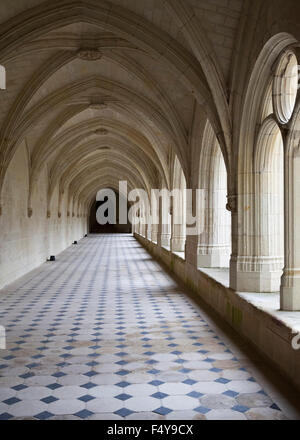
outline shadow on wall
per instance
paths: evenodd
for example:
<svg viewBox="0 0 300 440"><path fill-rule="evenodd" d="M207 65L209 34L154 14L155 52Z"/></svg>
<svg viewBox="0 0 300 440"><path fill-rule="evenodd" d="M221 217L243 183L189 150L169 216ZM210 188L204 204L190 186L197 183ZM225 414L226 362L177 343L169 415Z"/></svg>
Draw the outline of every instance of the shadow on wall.
<svg viewBox="0 0 300 440"><path fill-rule="evenodd" d="M116 224L108 224L102 225L98 223L96 216L97 211L100 206L106 202L104 201L95 201L91 208L89 222L89 233L132 233L132 227L131 223L127 220L127 224L119 224L119 209L118 211L119 204L119 200L120 196L119 193L115 192L116 196ZM129 210L129 206L127 203L127 215ZM128 214L127 217L128 220Z"/></svg>

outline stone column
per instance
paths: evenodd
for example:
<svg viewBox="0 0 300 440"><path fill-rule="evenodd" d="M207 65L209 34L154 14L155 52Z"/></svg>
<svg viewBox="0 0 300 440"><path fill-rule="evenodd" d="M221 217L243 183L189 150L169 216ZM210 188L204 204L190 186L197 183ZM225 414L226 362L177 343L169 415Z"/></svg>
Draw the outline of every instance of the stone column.
<svg viewBox="0 0 300 440"><path fill-rule="evenodd" d="M253 163L249 164L250 170L239 175L238 211L236 215L235 224L233 231L233 243L235 247L231 260L230 285L234 290L252 292L278 292L284 263L283 219L284 215L283 200L283 190L284 186L283 179L283 151L288 149L282 145L283 139L278 127L272 118L267 118L260 128ZM289 191L287 197L291 196Z"/></svg>
<svg viewBox="0 0 300 440"><path fill-rule="evenodd" d="M151 241L155 243L157 243L158 237L158 224L152 224L151 227Z"/></svg>
<svg viewBox="0 0 300 440"><path fill-rule="evenodd" d="M159 196L159 215L158 236L158 245L161 247L165 247L169 248L170 246L170 236L171 238L170 224L171 222L169 210L170 209L169 204L169 203L166 199L164 203L163 202L163 198Z"/></svg>
<svg viewBox="0 0 300 440"><path fill-rule="evenodd" d="M188 235L186 236L185 249L185 259L188 265L189 265L195 269L197 269L197 263L198 243L198 236L196 235Z"/></svg>
<svg viewBox="0 0 300 440"><path fill-rule="evenodd" d="M288 152L285 162L285 251L285 265L281 279L280 296L280 305L282 310L291 311L300 311L300 220L300 156L299 139L295 137L293 146L292 144L291 152Z"/></svg>
<svg viewBox="0 0 300 440"><path fill-rule="evenodd" d="M211 191L205 190L204 224L204 228L199 237L198 256L198 267L229 267L230 247L230 214L226 209L226 189L214 189Z"/></svg>
<svg viewBox="0 0 300 440"><path fill-rule="evenodd" d="M186 234L186 210L185 191L177 189L173 191L173 196L171 200L171 252L184 252L185 248Z"/></svg>
<svg viewBox="0 0 300 440"><path fill-rule="evenodd" d="M226 207L231 213L231 224L232 244L232 248L229 266L229 284L232 289L236 290L237 284L237 272L238 266L237 261L239 237L238 232L238 219L237 210L238 198L236 195L228 196L228 202Z"/></svg>
<svg viewBox="0 0 300 440"><path fill-rule="evenodd" d="M152 232L151 217L149 213L149 211L146 218L145 233L145 238L151 241Z"/></svg>
<svg viewBox="0 0 300 440"><path fill-rule="evenodd" d="M201 230L202 226L201 211L201 194L198 189L192 189L186 196L186 235L185 250L186 272L186 281L190 287L197 288L198 282L197 260L198 250L199 234Z"/></svg>
<svg viewBox="0 0 300 440"><path fill-rule="evenodd" d="M153 192L151 195L151 240L154 244L158 242L158 227L159 217L158 213L159 207L158 202L154 194Z"/></svg>
<svg viewBox="0 0 300 440"><path fill-rule="evenodd" d="M142 237L146 237L146 217L145 210L142 210L140 214L140 233Z"/></svg>
<svg viewBox="0 0 300 440"><path fill-rule="evenodd" d="M147 240L148 236L148 225L146 222L145 227L145 237Z"/></svg>

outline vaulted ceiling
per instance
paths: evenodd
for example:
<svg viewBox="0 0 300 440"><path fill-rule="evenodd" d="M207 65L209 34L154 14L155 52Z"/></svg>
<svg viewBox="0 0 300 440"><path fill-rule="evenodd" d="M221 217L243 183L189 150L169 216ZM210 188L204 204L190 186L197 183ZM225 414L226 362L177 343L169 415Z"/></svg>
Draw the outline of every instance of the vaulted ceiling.
<svg viewBox="0 0 300 440"><path fill-rule="evenodd" d="M5 66L7 74L7 89L1 93L0 118L0 186L2 186L7 168L17 148L25 142L30 160L30 192L34 187L42 168L48 167L50 198L57 184L61 192L66 190L86 203L93 199L100 185L115 186L119 180L128 180L130 187L141 187L148 190L159 185L170 186L169 161L174 151L186 176L190 170L190 140L196 112L201 112L209 119L223 150L230 155L231 127L227 89L230 78L233 47L243 4L242 0L125 0L74 0L45 1L37 0L0 0L0 63Z"/></svg>

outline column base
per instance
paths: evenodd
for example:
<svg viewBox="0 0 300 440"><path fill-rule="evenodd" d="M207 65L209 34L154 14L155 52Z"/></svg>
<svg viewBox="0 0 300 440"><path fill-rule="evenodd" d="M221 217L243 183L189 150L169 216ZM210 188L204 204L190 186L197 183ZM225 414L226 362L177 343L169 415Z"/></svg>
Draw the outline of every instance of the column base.
<svg viewBox="0 0 300 440"><path fill-rule="evenodd" d="M146 238L146 234L144 229L143 228L140 232L140 235L145 238Z"/></svg>
<svg viewBox="0 0 300 440"><path fill-rule="evenodd" d="M278 271L274 272L238 272L233 275L231 272L230 277L230 287L237 291L244 292L252 292L267 293L278 292L280 288L280 277L283 271Z"/></svg>
<svg viewBox="0 0 300 440"><path fill-rule="evenodd" d="M180 238L176 237L171 239L171 251L174 252L184 252L185 250L185 241L186 241L185 237Z"/></svg>
<svg viewBox="0 0 300 440"><path fill-rule="evenodd" d="M165 247L169 248L170 246L170 235L166 234L161 234L161 236L159 238L158 243L161 247Z"/></svg>
<svg viewBox="0 0 300 440"><path fill-rule="evenodd" d="M151 231L151 238L150 240L155 243L157 243L158 236L157 231Z"/></svg>
<svg viewBox="0 0 300 440"><path fill-rule="evenodd" d="M198 254L197 259L197 263L198 267L209 268L229 268L229 256L230 255L214 253L216 254L208 254L204 255L202 254Z"/></svg>
<svg viewBox="0 0 300 440"><path fill-rule="evenodd" d="M258 256L245 256L237 257L232 254L230 264L230 287L236 291L269 293L274 292L279 292L280 288L280 279L282 275L283 257L279 256L270 257L266 256L256 257Z"/></svg>
<svg viewBox="0 0 300 440"><path fill-rule="evenodd" d="M286 311L300 311L300 276L291 275L283 274L281 278L280 297L280 306L281 310Z"/></svg>

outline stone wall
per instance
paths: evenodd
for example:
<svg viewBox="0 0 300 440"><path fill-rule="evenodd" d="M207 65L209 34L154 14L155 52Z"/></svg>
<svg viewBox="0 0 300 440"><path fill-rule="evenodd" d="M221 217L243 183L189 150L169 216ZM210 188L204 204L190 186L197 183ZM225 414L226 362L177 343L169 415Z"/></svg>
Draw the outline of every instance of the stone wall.
<svg viewBox="0 0 300 440"><path fill-rule="evenodd" d="M67 216L67 194L63 197L61 208L61 217L58 216L58 187L51 202L50 210L51 216L47 218L47 184L48 180L46 167L41 171L38 184L32 196L32 216L28 217L28 190L29 186L28 175L28 157L26 148L23 144L14 156L7 173L2 194L2 214L0 218L0 289L41 264L51 255L55 255L61 252L75 240L82 238L87 231L87 222L83 216L78 217L76 211L74 216Z"/></svg>

